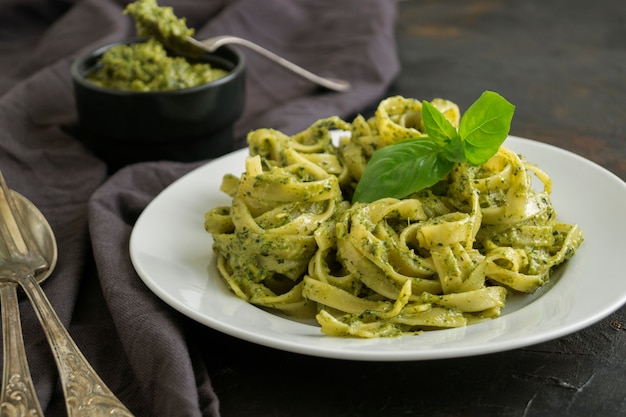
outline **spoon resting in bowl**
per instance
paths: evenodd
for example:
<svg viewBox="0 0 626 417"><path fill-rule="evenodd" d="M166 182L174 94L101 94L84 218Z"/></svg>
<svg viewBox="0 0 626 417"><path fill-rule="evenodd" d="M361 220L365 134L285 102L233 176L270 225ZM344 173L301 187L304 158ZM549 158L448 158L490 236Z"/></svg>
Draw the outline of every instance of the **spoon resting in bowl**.
<svg viewBox="0 0 626 417"><path fill-rule="evenodd" d="M235 36L224 35L222 36L213 37L202 40L198 40L192 37L187 37L186 40L188 46L180 51L189 50L195 47L199 51L212 53L220 47L227 44L237 44L248 48L260 54L312 82L330 90L341 92L348 91L351 87L350 83L344 80L319 76L270 51L251 41Z"/></svg>
<svg viewBox="0 0 626 417"><path fill-rule="evenodd" d="M155 0L137 0L126 7L125 12L133 16L139 36L148 36L154 38L175 54L192 59L198 58L207 53L212 53L222 46L229 44L235 44L249 48L300 76L318 85L333 91L342 92L348 91L351 87L350 83L344 80L320 76L309 71L255 43L239 37L229 35L213 37L202 40L198 40L193 37L194 30L187 27L184 19L180 19L175 16L172 7L159 7Z"/></svg>

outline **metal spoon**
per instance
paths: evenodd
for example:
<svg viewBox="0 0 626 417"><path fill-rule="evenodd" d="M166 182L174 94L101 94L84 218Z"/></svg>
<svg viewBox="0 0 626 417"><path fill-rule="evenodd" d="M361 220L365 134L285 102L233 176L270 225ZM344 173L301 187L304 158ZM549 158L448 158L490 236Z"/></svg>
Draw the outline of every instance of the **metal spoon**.
<svg viewBox="0 0 626 417"><path fill-rule="evenodd" d="M283 58L253 42L239 37L225 35L221 36L213 37L202 40L198 40L192 37L187 37L187 41L191 46L210 53L214 52L220 47L227 44L237 44L248 48L260 54L310 81L333 91L344 92L351 88L350 83L344 80L319 76Z"/></svg>
<svg viewBox="0 0 626 417"><path fill-rule="evenodd" d="M213 53L220 47L227 44L237 44L248 48L260 54L286 68L291 71L312 82L333 91L342 92L348 91L351 87L349 82L344 80L319 76L283 58L261 46L248 40L238 37L229 35L212 37L202 40L198 40L190 36L184 37L172 35L161 31L158 21L144 16L133 16L141 22L143 34L148 34L156 39L176 54L190 58L198 58L208 52Z"/></svg>
<svg viewBox="0 0 626 417"><path fill-rule="evenodd" d="M15 273L2 275L3 281L17 283L22 287L30 300L51 346L59 372L62 387L65 395L68 416L88 416L92 417L117 416L133 417L131 413L112 392L101 379L78 348L54 310L38 282L28 264L36 264L32 260L40 257L44 262L43 249L39 247L39 241L50 242L56 247L53 231L44 216L35 206L24 211L24 220L15 217L3 210L3 215L18 226L18 231L10 230L14 241L22 239L28 250L24 252L22 258L30 261L22 265L14 263L8 266ZM10 201L12 196L0 175L6 199ZM40 238L35 238L28 235L30 230ZM13 254L15 259L21 259ZM24 224L32 225L27 228ZM9 203L10 207L15 205Z"/></svg>
<svg viewBox="0 0 626 417"><path fill-rule="evenodd" d="M3 352L3 367L2 392L0 396L0 415L19 415L18 410L23 410L31 417L44 415L38 400L34 387L26 358L23 340L17 293L17 284L13 282L0 282L0 302L2 306ZM31 202L15 191L12 191L12 196L21 218L27 221L24 225L36 241L46 262L47 266L35 274L39 284L46 279L54 268L57 258L57 247L54 239L50 239L50 234L41 232L42 223L39 217L40 213Z"/></svg>

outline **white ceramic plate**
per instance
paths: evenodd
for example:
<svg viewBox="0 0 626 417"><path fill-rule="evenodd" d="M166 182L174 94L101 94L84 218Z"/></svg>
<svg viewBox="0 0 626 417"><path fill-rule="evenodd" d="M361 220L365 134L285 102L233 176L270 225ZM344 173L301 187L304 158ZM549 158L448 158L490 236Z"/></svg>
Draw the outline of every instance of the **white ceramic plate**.
<svg viewBox="0 0 626 417"><path fill-rule="evenodd" d="M432 331L420 335L395 338L365 339L329 337L322 334L318 326L291 320L255 307L235 297L229 290L216 270L216 258L212 251L212 238L203 228L204 212L217 205L228 205L231 199L218 190L224 173L239 174L243 171L247 150L241 150L212 161L181 178L166 189L149 204L136 223L130 241L130 252L133 264L142 280L157 296L185 315L216 330L248 341L282 350L323 357L357 360L395 361L435 359L468 356L509 350L543 342L575 332L604 318L626 302L626 283L623 270L623 259L626 253L626 221L626 183L605 169L573 153L542 143L510 136L505 145L536 163L551 176L553 183L553 202L561 221L578 224L585 235L585 241L575 256L558 270L548 285L532 296L519 296L509 300L502 316L496 319L463 328Z"/></svg>

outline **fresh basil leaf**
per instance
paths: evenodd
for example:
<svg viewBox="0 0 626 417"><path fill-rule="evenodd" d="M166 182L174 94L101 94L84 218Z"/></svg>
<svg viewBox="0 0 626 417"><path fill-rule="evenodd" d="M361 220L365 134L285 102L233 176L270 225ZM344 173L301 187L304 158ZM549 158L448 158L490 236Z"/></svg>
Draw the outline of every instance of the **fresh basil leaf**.
<svg viewBox="0 0 626 417"><path fill-rule="evenodd" d="M441 154L442 148L438 143L427 137L409 139L386 146L376 151L368 163L356 188L353 198L353 202L361 202L368 203L385 197L402 198L422 189L433 185L445 177L451 170L455 162L444 159Z"/></svg>
<svg viewBox="0 0 626 417"><path fill-rule="evenodd" d="M443 147L443 157L449 161L458 162L465 162L465 151L463 142L456 129L449 120L445 117L443 113L428 101L422 101L422 117L428 137Z"/></svg>
<svg viewBox="0 0 626 417"><path fill-rule="evenodd" d="M462 116L459 127L459 134L464 142L466 162L476 166L484 163L495 154L508 135L515 107L500 95L490 91L485 91L467 110Z"/></svg>
<svg viewBox="0 0 626 417"><path fill-rule="evenodd" d="M448 144L444 147L442 154L444 158L450 161L455 162L461 163L466 161L465 148L465 144L461 138L458 134L453 138L452 138Z"/></svg>
<svg viewBox="0 0 626 417"><path fill-rule="evenodd" d="M422 103L422 118L428 137L435 142L443 146L447 145L453 139L458 136L457 130L448 119L444 116L442 112L429 102L424 100Z"/></svg>

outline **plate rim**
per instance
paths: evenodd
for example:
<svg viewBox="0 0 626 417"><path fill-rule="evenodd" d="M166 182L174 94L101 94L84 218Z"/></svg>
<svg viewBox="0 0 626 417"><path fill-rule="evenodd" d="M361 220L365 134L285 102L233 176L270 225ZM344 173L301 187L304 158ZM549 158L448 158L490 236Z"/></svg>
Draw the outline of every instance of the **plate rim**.
<svg viewBox="0 0 626 417"><path fill-rule="evenodd" d="M291 340L272 337L265 333L234 328L229 324L212 317L207 317L167 292L154 281L144 269L138 251L142 228L144 223L154 208L166 201L168 194L185 182L209 169L232 158L244 158L247 153L247 148L243 148L203 164L177 179L164 189L146 206L134 225L130 235L129 250L133 267L145 285L165 303L186 316L208 327L234 337L271 348L318 357L352 360L385 361L429 360L454 358L481 355L521 348L559 338L591 326L614 312L626 303L626 291L589 316L552 330L512 340L505 339L501 341L474 347L462 345L456 349L452 347L442 350L427 351L411 349L407 350L366 349L373 339L344 339L351 348L337 349L336 343L311 345ZM596 171L603 176L617 182L616 186L621 186L621 190L626 196L626 183L613 173L600 165L569 150L547 143L517 136L509 135L508 139L523 146L536 146L558 155L563 155ZM480 323L458 329L449 329L433 331L438 332L458 333L478 332L484 323ZM278 317L257 307L250 306L266 314ZM504 318L503 316L485 323L493 323ZM423 335L405 336L401 338L422 337ZM337 339L329 336L323 336L320 331L319 337ZM518 311L505 315L511 318ZM561 280L553 285L558 288ZM570 262L577 260L576 255ZM242 303L249 304L243 300L238 300ZM511 149L515 150L514 144Z"/></svg>

